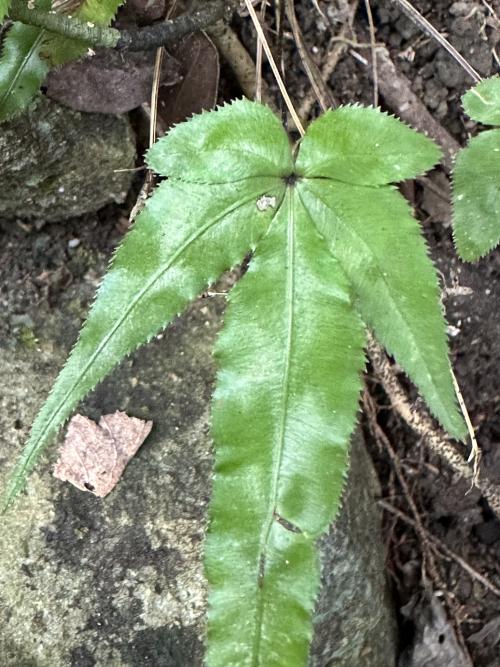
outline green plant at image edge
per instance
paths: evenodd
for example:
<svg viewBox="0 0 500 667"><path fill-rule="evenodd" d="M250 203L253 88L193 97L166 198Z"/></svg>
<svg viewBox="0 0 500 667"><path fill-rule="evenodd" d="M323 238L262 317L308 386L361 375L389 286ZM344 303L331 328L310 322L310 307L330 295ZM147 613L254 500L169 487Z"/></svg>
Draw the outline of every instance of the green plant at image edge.
<svg viewBox="0 0 500 667"><path fill-rule="evenodd" d="M229 294L225 322L216 347L218 374L211 415L216 464L205 557L206 574L210 585L207 662L209 666L305 666L312 634L312 615L321 576L316 541L336 517L347 472L349 440L356 422L364 361L365 328L370 329L413 380L435 416L451 435L461 439L466 430L456 404L437 279L418 225L407 203L392 184L429 170L439 158L439 150L430 140L373 107L347 106L328 112L310 125L295 155L279 119L262 104L240 100L176 126L150 149L146 162L165 179L156 189L116 253L77 342L36 420L6 494L6 505L19 493L39 456L80 401L124 357L158 333L202 291L252 252L249 269Z"/></svg>

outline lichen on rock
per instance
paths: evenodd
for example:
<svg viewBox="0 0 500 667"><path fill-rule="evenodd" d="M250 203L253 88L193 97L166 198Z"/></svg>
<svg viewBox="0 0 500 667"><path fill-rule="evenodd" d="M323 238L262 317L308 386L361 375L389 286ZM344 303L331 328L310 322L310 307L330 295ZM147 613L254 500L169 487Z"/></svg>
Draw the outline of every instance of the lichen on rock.
<svg viewBox="0 0 500 667"><path fill-rule="evenodd" d="M124 203L134 172L117 170L129 170L135 166L135 138L129 122L125 116L79 113L63 107L41 96L35 107L9 121L0 124L0 172L3 176L0 191L0 217L34 219L46 221L58 221L96 211L111 202Z"/></svg>

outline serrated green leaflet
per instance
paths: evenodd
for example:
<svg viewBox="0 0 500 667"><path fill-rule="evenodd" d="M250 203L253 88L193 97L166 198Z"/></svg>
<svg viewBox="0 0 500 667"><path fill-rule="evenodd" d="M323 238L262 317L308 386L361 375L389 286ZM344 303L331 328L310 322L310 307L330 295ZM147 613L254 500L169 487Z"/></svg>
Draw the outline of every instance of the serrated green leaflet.
<svg viewBox="0 0 500 667"><path fill-rule="evenodd" d="M157 173L191 182L224 183L235 182L254 176L285 176L293 171L293 162L288 138L280 121L268 107L243 103L222 106L216 113L203 113L194 117L187 123L182 123L149 150L147 157L148 163Z"/></svg>
<svg viewBox="0 0 500 667"><path fill-rule="evenodd" d="M500 242L500 128L484 132L472 139L469 145L458 154L453 173L454 239L459 256L468 261L477 260L495 247Z"/></svg>
<svg viewBox="0 0 500 667"><path fill-rule="evenodd" d="M222 335L216 349L220 369L213 407L213 435L217 446L212 521L206 552L207 575L214 592L211 600L208 665L212 667L231 665L305 665L311 630L310 618L319 581L319 571L314 546L316 538L327 528L338 507L347 465L347 444L354 424L360 388L360 372L364 364L362 324L351 307L347 280L300 201L295 189L290 189L266 236L259 244L248 271L232 293Z"/></svg>
<svg viewBox="0 0 500 667"><path fill-rule="evenodd" d="M374 153L359 108L339 109L313 125L302 143L296 168L287 136L273 114L261 104L240 101L177 126L150 151L149 161L168 180L160 185L115 256L79 340L38 418L9 490L8 503L20 489L36 459L81 398L126 355L161 329L210 282L254 250L247 273L232 291L224 329L217 347L219 369L213 414L216 471L205 567L211 584L208 667L231 665L300 667L306 663L319 576L315 541L337 514L347 465L348 444L358 406L364 340L362 320L371 327L419 386L434 413L455 436L464 431L455 403L436 277L416 223L402 199L391 186L371 187L392 177L388 166L378 178L375 166L397 155L394 143ZM431 167L437 151L403 125L395 170L406 177ZM350 113L352 140L360 165L348 171L349 155L339 152L338 127L348 128ZM383 116L376 126L384 138L388 127L397 128L397 120ZM345 183L334 171L336 159L356 183ZM364 118L373 119L379 112L371 110Z"/></svg>
<svg viewBox="0 0 500 667"><path fill-rule="evenodd" d="M465 111L473 120L490 125L500 125L500 77L496 76L482 81L473 88L465 93L461 100Z"/></svg>
<svg viewBox="0 0 500 667"><path fill-rule="evenodd" d="M460 438L465 434L464 422L456 409L456 402L448 358L444 319L440 309L437 277L429 258L416 220L411 216L409 206L400 194L391 187L367 188L318 179L304 182L298 185L305 204L321 232L329 241L333 252L340 262L354 289L357 298L356 304L362 318L415 383L435 415L451 435Z"/></svg>
<svg viewBox="0 0 500 667"><path fill-rule="evenodd" d="M351 184L368 185L382 185L413 177L428 170L439 160L441 153L436 145L395 118L372 108L356 106L346 106L325 113L310 125L301 143L301 148L297 161L297 172L309 178L328 178Z"/></svg>
<svg viewBox="0 0 500 667"><path fill-rule="evenodd" d="M466 261L476 261L500 243L500 129L493 129L484 132L471 139L468 146L458 153L453 173L453 230L456 249L459 255ZM475 120L489 124L500 125L500 78L496 77L482 82L465 94L462 99L465 111Z"/></svg>
<svg viewBox="0 0 500 667"><path fill-rule="evenodd" d="M30 439L14 474L8 496L10 500L23 485L26 474L33 466L46 443L59 429L79 401L124 357L159 331L208 285L216 280L223 272L241 261L247 252L254 248L259 235L263 233L272 210L259 211L255 203L263 193L280 201L280 184L265 178L256 178L238 189L233 184L212 187L209 193L206 187L168 181L159 186L119 250L101 287L78 342L59 376L47 401L34 423Z"/></svg>
<svg viewBox="0 0 500 667"><path fill-rule="evenodd" d="M36 95L48 71L48 66L41 54L47 35L43 30L19 23L14 23L5 36L0 61L0 122L26 108ZM42 9L50 8L50 0L38 0L36 6Z"/></svg>

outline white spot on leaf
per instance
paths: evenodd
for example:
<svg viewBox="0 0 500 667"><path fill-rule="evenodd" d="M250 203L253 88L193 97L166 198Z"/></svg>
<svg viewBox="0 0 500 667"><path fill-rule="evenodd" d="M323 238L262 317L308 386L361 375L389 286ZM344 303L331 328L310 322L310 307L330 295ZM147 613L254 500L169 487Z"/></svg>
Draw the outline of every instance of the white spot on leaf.
<svg viewBox="0 0 500 667"><path fill-rule="evenodd" d="M258 199L256 203L258 210L262 212L267 210L270 208L276 208L276 197L274 196L264 195Z"/></svg>

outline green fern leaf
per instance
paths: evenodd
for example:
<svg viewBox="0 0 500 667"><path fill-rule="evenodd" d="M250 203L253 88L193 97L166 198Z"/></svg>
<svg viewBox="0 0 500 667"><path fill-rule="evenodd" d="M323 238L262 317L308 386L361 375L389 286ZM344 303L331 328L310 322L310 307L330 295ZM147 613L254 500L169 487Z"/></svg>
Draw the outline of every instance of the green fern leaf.
<svg viewBox="0 0 500 667"><path fill-rule="evenodd" d="M500 125L500 77L496 76L482 81L463 95L462 102L465 112L474 120L489 125Z"/></svg>
<svg viewBox="0 0 500 667"><path fill-rule="evenodd" d="M456 249L461 258L467 261L475 261L496 247L500 241L500 129L493 129L484 132L471 139L468 146L458 153L453 172L453 230ZM496 77L482 82L462 96L463 108L474 120L488 124L500 125L500 78Z"/></svg>
<svg viewBox="0 0 500 667"><path fill-rule="evenodd" d="M326 180L307 180L299 188L311 216L316 222L320 231L330 242L332 251L338 259L352 284L357 298L356 303L362 318L415 383L432 411L449 433L458 438L465 434L465 426L457 408L448 355L444 319L441 311L436 273L428 256L417 222L411 215L409 206L401 195L391 187L369 188L349 185Z"/></svg>
<svg viewBox="0 0 500 667"><path fill-rule="evenodd" d="M359 185L381 185L414 177L428 170L439 160L441 153L437 146L423 135L417 133L397 119L375 109L356 106L346 106L325 113L310 125L302 142L297 162L298 173L309 178L326 178Z"/></svg>
<svg viewBox="0 0 500 667"><path fill-rule="evenodd" d="M464 432L454 399L436 278L417 225L401 197L389 186L372 187L397 176L383 161L396 154L396 146L388 145L385 159L363 125L359 108L337 110L313 125L304 139L295 168L288 139L277 119L264 106L242 100L177 126L149 152L149 163L170 179L160 185L115 256L76 346L38 418L10 485L8 501L20 490L37 457L79 401L120 359L150 338L221 272L240 261L250 249L255 251L247 273L232 292L225 325L217 349L219 371L214 403L213 431L216 450L216 471L206 558L207 573L211 585L208 665L283 665L298 667L306 662L312 627L311 617L320 575L314 543L338 511L348 458L348 441L355 422L363 357L363 319L406 368L444 425L455 435ZM404 125L398 150L399 175L431 167L437 152ZM366 156L358 148L354 158L362 164L348 172L349 156L339 149L339 130L351 113L353 133L366 138ZM375 124L384 138L388 127L398 128L396 120L384 116ZM365 116L368 123L380 113L371 109ZM337 175L336 159L346 168ZM347 173L354 183L342 182Z"/></svg>
<svg viewBox="0 0 500 667"><path fill-rule="evenodd" d="M482 133L470 141L469 146L459 152L455 164L453 176L453 210L454 239L458 254L466 261L475 261L498 245L500 241L500 129L493 129Z"/></svg>
<svg viewBox="0 0 500 667"><path fill-rule="evenodd" d="M6 15L8 11L10 4L10 0L0 0L0 21L2 21Z"/></svg>
<svg viewBox="0 0 500 667"><path fill-rule="evenodd" d="M279 202L281 195L279 181L263 178L238 189L232 184L211 187L209 192L205 186L167 181L159 186L119 250L101 287L78 342L59 376L49 397L33 426L31 436L13 476L7 499L8 505L24 485L25 478L45 446L53 437L78 403L125 356L157 333L209 284L215 281L222 273L242 260L247 252L254 248L258 237L264 232L272 210L260 211L255 204L264 193Z"/></svg>
<svg viewBox="0 0 500 667"><path fill-rule="evenodd" d="M43 30L16 22L8 31L4 39L2 54L0 60L0 122L25 109L38 92L40 86L48 72L48 66L42 55L42 49L46 40L47 33ZM50 9L50 0L39 0L36 6L42 9Z"/></svg>
<svg viewBox="0 0 500 667"><path fill-rule="evenodd" d="M395 119L370 108L346 107L326 113L311 125L302 141L297 161L297 171L307 177L298 185L309 211L353 285L361 316L387 349L392 353L418 387L433 412L450 433L457 437L464 436L465 427L457 408L447 350L444 320L440 308L436 274L428 258L420 231L404 200L389 187L368 188L362 186L379 186L417 175L431 168L439 157L440 151L431 141Z"/></svg>
<svg viewBox="0 0 500 667"><path fill-rule="evenodd" d="M338 510L347 464L347 446L354 423L360 389L360 372L364 364L362 326L350 305L348 282L294 191L289 189L266 237L261 242L245 276L232 291L224 328L216 349L220 370L213 408L213 435L217 446L211 527L206 550L207 574L213 590L208 633L209 667L233 665L305 665L311 632L311 615L319 582L319 571L315 549L316 538L326 529Z"/></svg>
<svg viewBox="0 0 500 667"><path fill-rule="evenodd" d="M24 110L37 94L50 68L80 57L86 53L87 47L85 43L56 35L41 29L16 22L9 30L5 38L0 63L0 122ZM107 25L112 19L123 0L86 0L75 14L78 18L100 25ZM48 11L51 7L51 0L37 0L35 7ZM9 3L4 0L0 0L0 21L2 17L2 11Z"/></svg>
<svg viewBox="0 0 500 667"><path fill-rule="evenodd" d="M107 26L114 18L119 7L123 4L125 0L85 0L74 14L76 16L81 20L91 22L101 26Z"/></svg>
<svg viewBox="0 0 500 667"><path fill-rule="evenodd" d="M72 15L80 20L104 27L109 25L114 18L119 7L123 4L124 0L85 0ZM77 59L85 55L88 49L88 44L79 40L72 39L52 34L46 48L48 56L53 66L61 65L69 61Z"/></svg>
<svg viewBox="0 0 500 667"><path fill-rule="evenodd" d="M293 163L289 141L281 123L269 108L242 101L237 101L217 109L217 114L204 112L194 117L187 123L181 123L161 141L156 143L148 152L148 163L158 174L181 179L188 182L229 183L256 176L285 176L293 171Z"/></svg>

